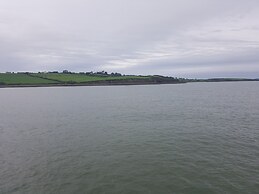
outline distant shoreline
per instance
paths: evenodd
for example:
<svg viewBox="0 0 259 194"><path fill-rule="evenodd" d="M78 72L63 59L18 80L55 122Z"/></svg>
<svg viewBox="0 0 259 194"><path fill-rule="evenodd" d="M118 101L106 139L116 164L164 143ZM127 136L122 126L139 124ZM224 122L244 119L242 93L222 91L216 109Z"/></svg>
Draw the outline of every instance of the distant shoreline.
<svg viewBox="0 0 259 194"><path fill-rule="evenodd" d="M0 88L19 88L36 87L66 87L85 86L124 86L143 85L153 85L172 84L183 84L188 82L162 82L150 81L146 81L140 80L142 81L130 81L126 82L112 81L92 82L86 83L81 83L67 84L63 83L51 84L12 84L0 85Z"/></svg>
<svg viewBox="0 0 259 194"><path fill-rule="evenodd" d="M107 72L85 73L78 73L68 72L64 71L63 73L56 72L42 73L31 73L27 72L23 73L0 73L0 88L11 88L34 87L63 87L86 86L114 86L147 85L175 84L189 83L206 82L229 82L252 81L259 81L259 79L235 78L221 78L199 79L190 79L171 77L156 75L145 76L139 75L121 75L120 73L116 73L108 74Z"/></svg>
<svg viewBox="0 0 259 194"><path fill-rule="evenodd" d="M180 84L186 84L183 82L181 83L115 83L107 84L109 83L96 84L98 83L92 84L46 84L28 85L0 85L0 88L25 88L34 87L32 88L39 87L72 87L89 86L126 86L143 85L157 85Z"/></svg>
<svg viewBox="0 0 259 194"><path fill-rule="evenodd" d="M162 85L177 84L196 83L210 83L229 82L252 82L259 81L259 80L238 80L234 81L202 81L192 82L194 81L188 82L179 82L157 83L153 82L139 83L128 83L122 82L104 83L92 83L74 84L33 84L35 85L29 84L22 84L4 85L0 85L0 89L3 88L25 88L48 87L71 87L90 86L130 86L139 85L137 86L144 85Z"/></svg>
<svg viewBox="0 0 259 194"><path fill-rule="evenodd" d="M0 88L17 87L38 87L73 86L97 86L120 85L139 85L162 84L172 84L183 83L187 82L183 79L180 79L172 77L158 76L160 75L151 76L129 75L122 75L118 73L108 74L105 72L100 72L91 74L81 73L73 73L68 72L64 73L4 73L0 74Z"/></svg>

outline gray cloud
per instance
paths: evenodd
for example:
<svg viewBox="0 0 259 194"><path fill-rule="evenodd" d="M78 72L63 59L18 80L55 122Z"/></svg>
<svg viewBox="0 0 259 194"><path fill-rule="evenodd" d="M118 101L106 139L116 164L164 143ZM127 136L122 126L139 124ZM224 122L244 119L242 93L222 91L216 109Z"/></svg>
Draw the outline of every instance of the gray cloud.
<svg viewBox="0 0 259 194"><path fill-rule="evenodd" d="M35 0L13 0L7 1L1 0L0 5L0 71L32 71L69 69L75 71L85 71L96 70L117 71L127 74L161 74L174 76L199 77L207 77L211 76L218 77L226 76L259 77L259 58L257 54L259 50L259 39L258 35L259 29L259 2L255 0L228 0L224 1L210 0L160 0L141 0L137 1L115 0L47 0L43 1Z"/></svg>

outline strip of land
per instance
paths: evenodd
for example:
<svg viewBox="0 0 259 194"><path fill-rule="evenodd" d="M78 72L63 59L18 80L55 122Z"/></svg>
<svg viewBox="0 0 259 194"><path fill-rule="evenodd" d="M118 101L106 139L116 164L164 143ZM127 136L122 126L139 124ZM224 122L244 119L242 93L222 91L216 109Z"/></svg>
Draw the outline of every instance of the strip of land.
<svg viewBox="0 0 259 194"><path fill-rule="evenodd" d="M100 86L109 85L137 85L160 84L170 84L185 83L185 80L171 77L159 76L147 76L127 75L123 75L116 73L117 74L97 73L88 74L86 73L72 73L68 72L64 73L32 73L27 72L23 73L0 73L0 87L42 87L65 86L97 86L102 85Z"/></svg>
<svg viewBox="0 0 259 194"><path fill-rule="evenodd" d="M88 72L75 73L67 71L60 72L45 72L33 73L29 72L11 73L0 73L0 88L13 87L44 87L67 86L95 86L118 85L138 85L161 84L175 84L193 82L222 82L245 81L259 81L259 79L228 78L197 79L189 79L170 77L155 75L148 76L134 75L122 75L119 73L113 73L109 74L106 72L98 72L94 73L92 72Z"/></svg>

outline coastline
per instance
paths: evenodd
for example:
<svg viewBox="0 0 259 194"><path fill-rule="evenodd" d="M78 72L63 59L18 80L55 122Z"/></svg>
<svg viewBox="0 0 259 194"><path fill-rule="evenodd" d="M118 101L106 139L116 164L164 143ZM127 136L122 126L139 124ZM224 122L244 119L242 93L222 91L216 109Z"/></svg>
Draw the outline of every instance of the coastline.
<svg viewBox="0 0 259 194"><path fill-rule="evenodd" d="M192 83L209 82L232 82L255 81L259 81L259 79L239 78L219 78L197 79L190 79L173 77L169 77L158 75L145 76L137 75L123 75L116 73L119 75L113 74L104 74L103 72L99 72L89 75L85 73L54 73L56 72L48 73L32 73L27 72L23 73L0 73L0 88L14 88L37 87L64 87L87 86L114 86L147 85L174 84Z"/></svg>
<svg viewBox="0 0 259 194"><path fill-rule="evenodd" d="M101 82L95 82L81 83L65 84L67 83L49 84L12 84L0 85L0 88L19 88L38 87L69 87L92 86L125 86L142 85L153 85L172 84L183 84L188 82L167 82L149 81L140 81L142 82L137 81L133 82L134 81L129 82L103 81Z"/></svg>
<svg viewBox="0 0 259 194"><path fill-rule="evenodd" d="M218 81L211 81L205 80L203 81L196 81L176 82L152 82L148 81L144 82L115 82L107 81L97 82L81 83L67 84L63 83L53 84L12 84L0 85L0 89L3 88L26 88L33 87L31 88L40 87L71 87L90 86L125 86L144 85L158 85L173 84L177 84L196 83L213 83L232 82L254 82L259 81L259 80L231 80L233 81L228 80L222 81L224 80Z"/></svg>

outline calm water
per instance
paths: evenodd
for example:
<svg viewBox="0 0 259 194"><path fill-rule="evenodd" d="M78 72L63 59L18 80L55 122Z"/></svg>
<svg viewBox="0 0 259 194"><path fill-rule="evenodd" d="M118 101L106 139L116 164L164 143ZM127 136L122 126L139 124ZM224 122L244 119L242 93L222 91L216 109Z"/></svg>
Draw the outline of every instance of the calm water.
<svg viewBox="0 0 259 194"><path fill-rule="evenodd" d="M249 193L254 194L259 192L259 82L236 82L234 83L199 83L175 85L88 87L0 89L0 193L36 194L75 193L152 193L158 194L179 193Z"/></svg>

